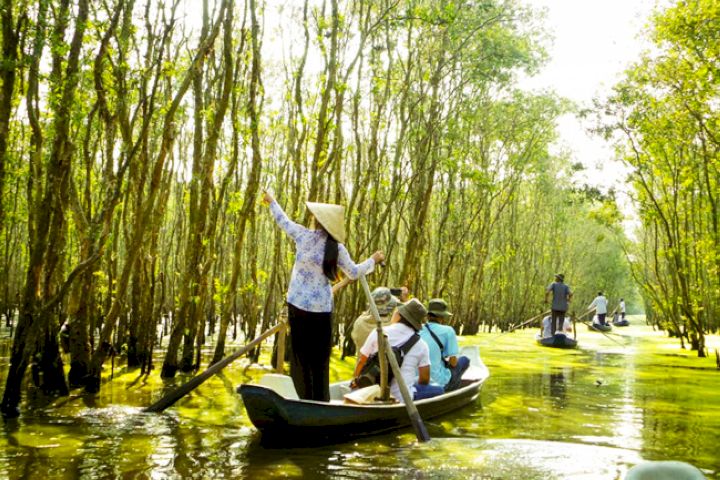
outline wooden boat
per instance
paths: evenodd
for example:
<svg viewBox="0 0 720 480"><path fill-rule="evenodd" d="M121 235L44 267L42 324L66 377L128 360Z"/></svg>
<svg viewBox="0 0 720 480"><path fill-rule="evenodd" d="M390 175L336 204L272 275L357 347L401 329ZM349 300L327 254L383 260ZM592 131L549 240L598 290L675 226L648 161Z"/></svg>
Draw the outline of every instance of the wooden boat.
<svg viewBox="0 0 720 480"><path fill-rule="evenodd" d="M626 319L621 319L620 315L616 314L614 317L612 322L613 326L622 327L629 326L629 321Z"/></svg>
<svg viewBox="0 0 720 480"><path fill-rule="evenodd" d="M553 336L543 338L539 335L536 335L536 340L538 344L543 346L557 348L564 348L568 349L577 347L577 340L573 339L562 333L557 333Z"/></svg>
<svg viewBox="0 0 720 480"><path fill-rule="evenodd" d="M349 381L335 383L330 386L331 402L324 402L298 399L290 376L271 374L263 376L258 385L247 384L237 387L250 419L256 428L261 432L263 440L286 445L325 442L375 434L409 426L410 422L405 405L401 403L360 405L345 403L343 395L350 392ZM459 354L469 356L470 366L463 376L461 388L439 396L414 402L422 419L429 419L458 409L472 402L478 397L483 384L489 376L489 371L480 359L477 346L469 350L465 347Z"/></svg>
<svg viewBox="0 0 720 480"><path fill-rule="evenodd" d="M600 331L604 332L612 330L612 326L609 324L605 324L593 323L588 325L588 328L591 330Z"/></svg>

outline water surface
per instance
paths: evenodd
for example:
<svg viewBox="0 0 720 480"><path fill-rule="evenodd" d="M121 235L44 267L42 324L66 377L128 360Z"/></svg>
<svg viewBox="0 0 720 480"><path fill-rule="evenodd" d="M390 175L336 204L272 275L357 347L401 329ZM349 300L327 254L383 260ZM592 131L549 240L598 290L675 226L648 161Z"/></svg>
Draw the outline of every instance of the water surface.
<svg viewBox="0 0 720 480"><path fill-rule="evenodd" d="M67 398L49 399L31 391L20 418L3 422L0 437L0 478L275 478L418 478L539 479L556 478L621 479L628 468L644 460L683 460L701 468L709 478L720 478L720 375L713 358L698 359L694 352L680 350L677 342L643 325L617 329L609 337L578 327L579 350L568 351L535 346L534 329L502 335L488 334L461 338L462 345L478 345L491 374L477 402L457 412L425 422L433 441L419 445L410 429L330 446L289 449L264 448L234 388L261 375L266 368L239 360L163 414L147 414L140 411L186 377L163 383L155 372L148 377L108 364L104 374L109 380L98 395L88 396L76 391ZM346 379L354 364L354 358L333 359L332 379ZM4 383L10 346L4 329L0 334L0 378ZM710 348L720 348L720 339L711 336Z"/></svg>

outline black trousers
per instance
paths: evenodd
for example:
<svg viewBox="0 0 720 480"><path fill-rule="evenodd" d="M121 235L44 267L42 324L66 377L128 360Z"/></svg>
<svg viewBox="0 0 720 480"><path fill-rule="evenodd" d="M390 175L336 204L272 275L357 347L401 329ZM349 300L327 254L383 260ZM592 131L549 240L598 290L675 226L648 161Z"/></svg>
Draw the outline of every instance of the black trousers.
<svg viewBox="0 0 720 480"><path fill-rule="evenodd" d="M552 324L552 328L551 332L553 335L557 332L563 332L563 327L566 311L552 310L551 312Z"/></svg>
<svg viewBox="0 0 720 480"><path fill-rule="evenodd" d="M292 352L290 363L290 371L298 396L302 399L324 401L328 402L330 398L329 391L329 365L331 349L332 321L332 312L307 312L288 303L288 320L290 327L290 333Z"/></svg>

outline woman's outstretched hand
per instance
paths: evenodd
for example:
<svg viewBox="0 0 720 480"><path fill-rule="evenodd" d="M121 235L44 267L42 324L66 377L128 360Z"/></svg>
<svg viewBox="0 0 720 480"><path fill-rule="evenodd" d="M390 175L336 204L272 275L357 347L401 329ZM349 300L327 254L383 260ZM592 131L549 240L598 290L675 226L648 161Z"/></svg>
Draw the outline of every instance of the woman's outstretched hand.
<svg viewBox="0 0 720 480"><path fill-rule="evenodd" d="M262 198L263 204L268 205L270 205L274 200L273 196L268 192L267 191L263 191L263 196Z"/></svg>
<svg viewBox="0 0 720 480"><path fill-rule="evenodd" d="M371 255L376 264L380 264L381 263L385 260L385 256L383 252L381 251L377 251Z"/></svg>

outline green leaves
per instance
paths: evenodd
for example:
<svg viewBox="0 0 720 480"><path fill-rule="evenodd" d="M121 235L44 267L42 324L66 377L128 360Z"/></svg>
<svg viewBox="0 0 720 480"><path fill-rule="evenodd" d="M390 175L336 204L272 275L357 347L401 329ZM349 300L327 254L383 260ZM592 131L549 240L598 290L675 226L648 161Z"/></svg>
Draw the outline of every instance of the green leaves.
<svg viewBox="0 0 720 480"><path fill-rule="evenodd" d="M618 145L625 161L635 169L633 180L642 228L634 267L643 286L646 304L660 315L658 320L673 326L686 325L688 334L702 338L707 329L717 328L720 311L715 298L720 276L707 274L709 268L717 270L717 253L720 249L720 233L718 229L718 201L720 193L716 128L720 117L716 95L720 86L720 5L714 1L690 0L657 13L653 20L651 35L655 49L645 54L628 71L624 80L616 88L606 107L618 119L612 130L622 134L624 140Z"/></svg>

